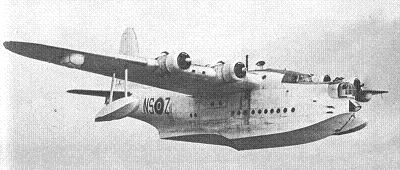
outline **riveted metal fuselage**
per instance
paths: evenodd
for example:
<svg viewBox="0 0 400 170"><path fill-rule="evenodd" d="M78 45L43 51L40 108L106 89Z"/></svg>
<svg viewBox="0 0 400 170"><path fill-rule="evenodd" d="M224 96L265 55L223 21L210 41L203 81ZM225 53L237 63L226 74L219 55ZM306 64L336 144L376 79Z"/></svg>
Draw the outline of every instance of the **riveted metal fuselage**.
<svg viewBox="0 0 400 170"><path fill-rule="evenodd" d="M154 126L159 130L161 138L167 138L177 136L203 134L213 134L220 135L229 139L233 139L269 135L288 132L307 127L345 113L349 113L348 105L349 99L342 98L338 99L330 97L328 93L328 84L299 84L281 83L283 74L273 73L264 73L259 75L259 86L251 90L244 90L240 93L220 95L207 95L207 97L195 96L188 96L170 92L155 92L145 91L136 95L140 102L139 110L137 112L130 114L131 117L142 120ZM343 124L346 122L339 122Z"/></svg>

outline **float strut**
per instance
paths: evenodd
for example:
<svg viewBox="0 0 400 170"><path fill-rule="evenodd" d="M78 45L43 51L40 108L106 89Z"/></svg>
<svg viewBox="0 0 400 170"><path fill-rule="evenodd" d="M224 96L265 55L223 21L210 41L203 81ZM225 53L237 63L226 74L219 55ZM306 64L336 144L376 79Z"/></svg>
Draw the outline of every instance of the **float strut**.
<svg viewBox="0 0 400 170"><path fill-rule="evenodd" d="M124 90L125 97L128 97L127 89L128 79L128 69L125 69L125 79L124 83L125 81L124 87L125 85Z"/></svg>
<svg viewBox="0 0 400 170"><path fill-rule="evenodd" d="M113 100L113 96L115 85L115 73L113 73L112 77L111 86L109 100L107 103L108 104L112 102Z"/></svg>

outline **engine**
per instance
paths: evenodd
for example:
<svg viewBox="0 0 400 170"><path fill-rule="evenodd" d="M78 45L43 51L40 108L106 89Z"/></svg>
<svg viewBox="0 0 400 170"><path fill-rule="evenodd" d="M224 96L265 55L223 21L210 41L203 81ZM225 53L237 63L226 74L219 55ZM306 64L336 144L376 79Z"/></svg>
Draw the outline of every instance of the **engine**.
<svg viewBox="0 0 400 170"><path fill-rule="evenodd" d="M77 53L71 53L73 54L68 54L62 58L61 62L60 63L68 67L73 68L80 68L80 66L84 63L85 59L84 55Z"/></svg>
<svg viewBox="0 0 400 170"><path fill-rule="evenodd" d="M155 59L157 63L151 64L156 67L163 73L167 73L188 72L188 68L194 67L193 70L203 70L203 74L199 74L195 76L207 77L208 76L216 78L218 81L229 82L233 82L243 80L246 76L247 72L246 67L244 63L239 61L233 61L225 63L222 63L213 67L209 67L196 65L197 66L192 66L192 61L189 55L185 52L181 52L178 56L168 55L168 53L165 53L161 56ZM190 71L190 75L193 75L194 71Z"/></svg>
<svg viewBox="0 0 400 170"><path fill-rule="evenodd" d="M372 94L367 92L361 88L364 87L364 83L360 83L362 82L357 78L354 78L353 83L353 84L355 87L355 100L361 102L367 102L371 100L372 96Z"/></svg>
<svg viewBox="0 0 400 170"><path fill-rule="evenodd" d="M239 62L235 61L237 62L230 62L226 63L216 66L215 71L216 69L217 78L226 82L230 82L239 81L245 78L247 72L245 64L243 62Z"/></svg>
<svg viewBox="0 0 400 170"><path fill-rule="evenodd" d="M181 52L177 57L170 55L163 55L157 58L158 64L160 68L163 72L175 72L188 69L191 65L192 63L190 57L187 53L183 52Z"/></svg>

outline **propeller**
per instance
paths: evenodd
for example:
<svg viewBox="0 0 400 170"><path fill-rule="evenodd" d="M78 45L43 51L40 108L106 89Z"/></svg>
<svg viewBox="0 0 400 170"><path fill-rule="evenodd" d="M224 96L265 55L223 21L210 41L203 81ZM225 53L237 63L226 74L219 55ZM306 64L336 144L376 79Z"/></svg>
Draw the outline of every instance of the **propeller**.
<svg viewBox="0 0 400 170"><path fill-rule="evenodd" d="M247 67L241 62L239 62L235 64L234 67L234 71L235 75L239 78L242 78L246 76Z"/></svg>
<svg viewBox="0 0 400 170"><path fill-rule="evenodd" d="M376 90L372 90L369 88L371 84L371 82L369 78L367 77L363 83L357 78L354 79L353 84L355 88L355 100L361 102L367 102L371 100L373 95L381 94L382 95L384 93L388 93L388 91Z"/></svg>

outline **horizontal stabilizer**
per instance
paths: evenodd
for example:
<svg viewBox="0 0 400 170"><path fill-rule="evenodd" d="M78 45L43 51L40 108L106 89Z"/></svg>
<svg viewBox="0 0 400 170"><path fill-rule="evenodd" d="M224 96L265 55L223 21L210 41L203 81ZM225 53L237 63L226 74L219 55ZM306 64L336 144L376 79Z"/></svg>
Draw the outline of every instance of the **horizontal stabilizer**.
<svg viewBox="0 0 400 170"><path fill-rule="evenodd" d="M71 93L85 95L95 96L104 97L109 97L110 95L110 91L93 90L86 90L76 89L72 89L74 90L69 90L66 92ZM124 97L124 91L114 91L114 98L116 98L116 99ZM133 94L130 92L128 92L128 96L130 96Z"/></svg>

